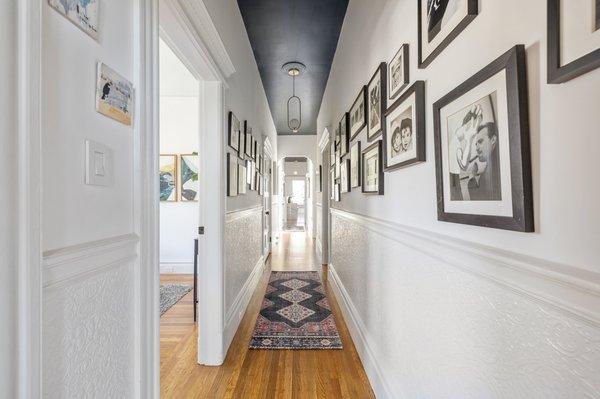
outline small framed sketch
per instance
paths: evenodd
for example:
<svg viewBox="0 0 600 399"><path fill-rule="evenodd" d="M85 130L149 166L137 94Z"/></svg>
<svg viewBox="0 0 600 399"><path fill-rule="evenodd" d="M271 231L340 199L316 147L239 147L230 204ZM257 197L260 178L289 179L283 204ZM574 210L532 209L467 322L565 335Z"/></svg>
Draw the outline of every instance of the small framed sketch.
<svg viewBox="0 0 600 399"><path fill-rule="evenodd" d="M525 50L524 46L518 45L504 54L439 100L434 105L434 121L438 217L442 221L526 232L530 232L534 229L528 117L528 107Z"/></svg>
<svg viewBox="0 0 600 399"><path fill-rule="evenodd" d="M402 91L409 83L409 44L403 44L388 64L388 78L387 76L388 84L388 102L390 102L397 98Z"/></svg>
<svg viewBox="0 0 600 399"><path fill-rule="evenodd" d="M159 176L160 196L159 194L160 201L167 202L173 202L177 201L177 155L171 154L161 154L159 158Z"/></svg>
<svg viewBox="0 0 600 399"><path fill-rule="evenodd" d="M426 158L425 142L426 138L425 117L425 82L417 81L408 89L398 99L388 110L386 114L386 127L383 137L384 161L384 171L389 171L420 162L424 162Z"/></svg>
<svg viewBox="0 0 600 399"><path fill-rule="evenodd" d="M600 0L579 1L557 0L547 0L547 27L548 47L547 51L548 59L548 83L552 84L563 83L600 67Z"/></svg>
<svg viewBox="0 0 600 399"><path fill-rule="evenodd" d="M340 137L340 156L345 156L348 152L349 148L349 129L348 131L349 123L349 113L345 112L343 116L339 123Z"/></svg>
<svg viewBox="0 0 600 399"><path fill-rule="evenodd" d="M238 163L238 184L237 191L238 189L238 194L243 195L241 194L246 194L247 190L247 170L246 166Z"/></svg>
<svg viewBox="0 0 600 399"><path fill-rule="evenodd" d="M252 158L256 161L258 162L258 155L259 151L258 142L253 136L252 142L253 140L253 151Z"/></svg>
<svg viewBox="0 0 600 399"><path fill-rule="evenodd" d="M385 128L384 113L386 109L387 91L387 83L386 62L381 62L367 86L368 100L368 106L367 141L370 142L380 136Z"/></svg>
<svg viewBox="0 0 600 399"><path fill-rule="evenodd" d="M361 184L361 142L359 141L353 144L350 151L350 182L351 188L359 187Z"/></svg>
<svg viewBox="0 0 600 399"><path fill-rule="evenodd" d="M425 68L455 39L478 14L478 0L418 0L418 64L419 68Z"/></svg>
<svg viewBox="0 0 600 399"><path fill-rule="evenodd" d="M248 121L244 121L244 138L245 136L243 152L246 157L250 158L252 154L252 138L253 140L252 132L252 128L248 125Z"/></svg>
<svg viewBox="0 0 600 399"><path fill-rule="evenodd" d="M100 0L48 0L48 4L54 9L64 16L80 29L96 40L98 40L98 36L99 6Z"/></svg>
<svg viewBox="0 0 600 399"><path fill-rule="evenodd" d="M258 192L260 196L263 196L264 194L264 183L262 174L258 173L257 174L257 180Z"/></svg>
<svg viewBox="0 0 600 399"><path fill-rule="evenodd" d="M199 158L197 153L190 154L184 154L180 155L179 170L179 191L180 201L185 202L189 202L198 201L199 185L198 177L199 165Z"/></svg>
<svg viewBox="0 0 600 399"><path fill-rule="evenodd" d="M338 126L336 128L334 136L334 142L336 146L339 146L341 139L341 133L339 123Z"/></svg>
<svg viewBox="0 0 600 399"><path fill-rule="evenodd" d="M336 190L335 183L335 172L334 168L331 168L330 171L329 187L330 191L330 199L333 200L335 199L335 188Z"/></svg>
<svg viewBox="0 0 600 399"><path fill-rule="evenodd" d="M351 191L350 178L349 180L350 160L348 159L342 161L340 169L340 187L341 193L346 193Z"/></svg>
<svg viewBox="0 0 600 399"><path fill-rule="evenodd" d="M238 195L238 165L237 156L233 156L229 151L227 154L227 196L234 197Z"/></svg>
<svg viewBox="0 0 600 399"><path fill-rule="evenodd" d="M333 199L335 202L339 202L341 198L341 190L340 183L335 183L334 186Z"/></svg>
<svg viewBox="0 0 600 399"><path fill-rule="evenodd" d="M349 115L350 140L351 142L366 125L367 117L367 86L363 86L357 96L352 106Z"/></svg>
<svg viewBox="0 0 600 399"><path fill-rule="evenodd" d="M331 140L330 147L330 166L336 165L335 164L335 143L332 141Z"/></svg>
<svg viewBox="0 0 600 399"><path fill-rule="evenodd" d="M335 178L338 179L340 178L341 156L340 158L339 149L337 149L335 153Z"/></svg>
<svg viewBox="0 0 600 399"><path fill-rule="evenodd" d="M97 67L96 100L96 110L100 113L128 126L132 126L134 103L134 91L133 84L102 62L98 62Z"/></svg>
<svg viewBox="0 0 600 399"><path fill-rule="evenodd" d="M384 177L382 165L382 140L377 141L362 151L362 163L363 167L362 182L362 192L368 194L384 195Z"/></svg>
<svg viewBox="0 0 600 399"><path fill-rule="evenodd" d="M240 137L241 131L240 122L233 112L230 110L228 117L228 145L233 149L240 155L239 143L240 145Z"/></svg>

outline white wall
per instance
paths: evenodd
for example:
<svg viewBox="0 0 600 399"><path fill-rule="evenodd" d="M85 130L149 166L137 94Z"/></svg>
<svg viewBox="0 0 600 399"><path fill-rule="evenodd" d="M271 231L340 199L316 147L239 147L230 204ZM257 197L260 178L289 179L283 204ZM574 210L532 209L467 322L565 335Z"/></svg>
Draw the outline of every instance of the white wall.
<svg viewBox="0 0 600 399"><path fill-rule="evenodd" d="M160 41L160 154L188 154L198 151L199 127L199 83L165 43ZM160 202L160 263L161 273L192 273L194 257L194 239L197 235L197 228L199 224L199 202Z"/></svg>
<svg viewBox="0 0 600 399"><path fill-rule="evenodd" d="M417 70L417 2L375 0L350 2L318 119L318 132L337 123L381 61L389 61L403 42L410 43L410 81L426 80L427 162L385 174L385 196L366 196L357 191L343 195L332 216L334 280L374 387L381 397L579 397L600 395L600 317L595 301L581 306L587 318L574 317L575 304L588 281L594 281L594 299L599 294L600 252L600 210L600 181L595 174L600 122L599 105L600 69L562 85L546 85L546 1L482 1L480 14L427 69ZM437 221L432 103L516 44L526 45L529 86L531 145L536 233L527 234ZM555 302L551 293L554 281L575 281ZM358 137L366 145L365 130ZM460 244L462 253L449 250ZM461 239L458 245L452 237Z"/></svg>
<svg viewBox="0 0 600 399"><path fill-rule="evenodd" d="M15 189L5 189L0 191L0 276L0 343L0 397L15 397L15 371L16 326L15 322L16 292L15 288L16 284L16 241L15 237L17 233L15 215L17 194ZM0 75L3 81L3 89L0 94L0 109L3 113L0 122L0 167L2 171L5 187L17 187L16 170L16 105L15 101L16 93L16 73L15 69L16 57L16 29L14 21L16 20L16 1L2 1L0 5L0 59L4 60L0 65Z"/></svg>

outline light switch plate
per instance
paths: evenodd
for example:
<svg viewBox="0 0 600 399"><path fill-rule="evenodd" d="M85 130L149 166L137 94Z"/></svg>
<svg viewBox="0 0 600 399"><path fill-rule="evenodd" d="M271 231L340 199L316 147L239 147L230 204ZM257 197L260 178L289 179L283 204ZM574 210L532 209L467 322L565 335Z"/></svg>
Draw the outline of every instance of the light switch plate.
<svg viewBox="0 0 600 399"><path fill-rule="evenodd" d="M88 185L107 186L111 185L113 180L112 155L112 150L102 144L89 140L85 140L86 154L86 166L85 183Z"/></svg>

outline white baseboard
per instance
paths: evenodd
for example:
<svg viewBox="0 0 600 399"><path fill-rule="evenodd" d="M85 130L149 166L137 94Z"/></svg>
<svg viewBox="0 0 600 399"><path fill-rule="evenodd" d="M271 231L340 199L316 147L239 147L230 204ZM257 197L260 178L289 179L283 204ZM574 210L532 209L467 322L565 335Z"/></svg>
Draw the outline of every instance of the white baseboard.
<svg viewBox="0 0 600 399"><path fill-rule="evenodd" d="M398 397L391 394L390 384L387 381L382 368L378 363L376 357L372 351L369 337L366 328L355 307L348 293L336 272L333 264L329 264L328 269L328 281L332 283L331 286L335 295L344 317L347 326L366 373L376 397L383 399ZM393 379L393 376L388 377Z"/></svg>
<svg viewBox="0 0 600 399"><path fill-rule="evenodd" d="M194 265L193 262L164 262L160 261L160 274L193 274L194 268L193 270Z"/></svg>
<svg viewBox="0 0 600 399"><path fill-rule="evenodd" d="M236 333L242 318L245 312L262 274L263 268L265 263L263 255L261 256L234 301L231 307L227 312L225 316L224 339L224 348L223 352L226 356L229 347Z"/></svg>

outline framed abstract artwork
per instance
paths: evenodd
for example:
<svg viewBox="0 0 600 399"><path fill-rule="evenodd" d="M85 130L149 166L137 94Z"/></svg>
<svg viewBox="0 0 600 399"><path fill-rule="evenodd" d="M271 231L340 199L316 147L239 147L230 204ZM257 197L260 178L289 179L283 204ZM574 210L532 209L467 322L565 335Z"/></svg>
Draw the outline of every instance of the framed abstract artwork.
<svg viewBox="0 0 600 399"><path fill-rule="evenodd" d="M418 0L418 68L425 68L466 28L469 23L475 19L478 14L478 0Z"/></svg>
<svg viewBox="0 0 600 399"><path fill-rule="evenodd" d="M173 154L161 154L159 157L159 177L160 201L167 202L173 202L177 201L177 155Z"/></svg>
<svg viewBox="0 0 600 399"><path fill-rule="evenodd" d="M426 152L425 143L426 139L425 116L425 82L417 81L399 97L393 105L386 111L386 128L383 135L384 163L384 171L389 171L420 162L424 162L426 158Z"/></svg>
<svg viewBox="0 0 600 399"><path fill-rule="evenodd" d="M371 194L384 195L384 178L382 160L382 140L377 141L362 151L362 163L363 167L362 180L362 192L366 194Z"/></svg>
<svg viewBox="0 0 600 399"><path fill-rule="evenodd" d="M345 156L348 152L349 148L349 113L345 112L343 116L339 123L340 139L340 156Z"/></svg>
<svg viewBox="0 0 600 399"><path fill-rule="evenodd" d="M361 143L362 142L358 141L352 145L350 152L350 183L352 189L361 185Z"/></svg>
<svg viewBox="0 0 600 399"><path fill-rule="evenodd" d="M197 153L190 154L182 154L179 158L179 189L178 189L180 201L185 202L189 202L198 201L199 189L198 173L199 169L199 158Z"/></svg>
<svg viewBox="0 0 600 399"><path fill-rule="evenodd" d="M530 151L528 103L525 52L524 46L518 45L510 50L433 104L438 214L438 219L442 221L526 232L534 230Z"/></svg>
<svg viewBox="0 0 600 399"><path fill-rule="evenodd" d="M547 0L547 58L547 81L551 84L563 83L600 67L600 0L577 1L569 0Z"/></svg>
<svg viewBox="0 0 600 399"><path fill-rule="evenodd" d="M98 40L99 30L99 6L100 0L48 0L48 4L79 28L96 40Z"/></svg>
<svg viewBox="0 0 600 399"><path fill-rule="evenodd" d="M131 126L133 121L134 99L134 88L132 83L102 62L97 62L97 69L96 92L96 111L125 125Z"/></svg>
<svg viewBox="0 0 600 399"><path fill-rule="evenodd" d="M388 88L387 91L388 102L390 102L397 98L402 91L409 83L409 44L403 44L388 64L387 73Z"/></svg>
<svg viewBox="0 0 600 399"><path fill-rule="evenodd" d="M377 68L367 86L368 104L368 109L367 113L368 117L367 130L367 141L371 142L372 141L381 135L386 126L384 113L386 109L387 97L387 64L383 61Z"/></svg>
<svg viewBox="0 0 600 399"><path fill-rule="evenodd" d="M239 156L240 152L240 147L239 149L241 129L240 122L232 111L230 111L228 117L228 145L238 153Z"/></svg>
<svg viewBox="0 0 600 399"><path fill-rule="evenodd" d="M367 86L363 86L357 96L353 104L349 113L349 118L350 140L351 142L366 125L367 121Z"/></svg>
<svg viewBox="0 0 600 399"><path fill-rule="evenodd" d="M237 157L228 152L227 155L227 196L234 197L238 195L238 164Z"/></svg>

